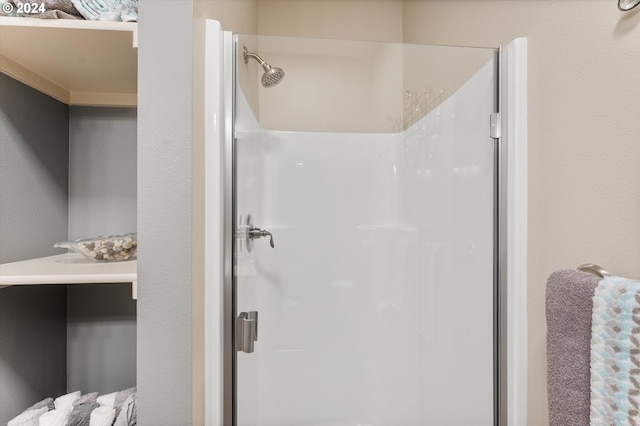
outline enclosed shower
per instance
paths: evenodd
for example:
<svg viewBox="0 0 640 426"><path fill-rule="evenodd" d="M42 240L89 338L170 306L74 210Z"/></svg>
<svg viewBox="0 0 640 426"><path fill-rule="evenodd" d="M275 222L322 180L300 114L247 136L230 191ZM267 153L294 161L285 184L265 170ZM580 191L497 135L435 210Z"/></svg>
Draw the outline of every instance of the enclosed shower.
<svg viewBox="0 0 640 426"><path fill-rule="evenodd" d="M247 35L221 33L219 44L224 65L212 78L220 80L220 149L214 153L222 168L213 172L222 182L218 197L223 213L219 247L211 253L219 258L223 284L216 295L224 312L218 324L224 331L222 385L224 424L250 426L331 426L494 425L499 415L500 359L498 230L499 206L498 54L497 49Z"/></svg>

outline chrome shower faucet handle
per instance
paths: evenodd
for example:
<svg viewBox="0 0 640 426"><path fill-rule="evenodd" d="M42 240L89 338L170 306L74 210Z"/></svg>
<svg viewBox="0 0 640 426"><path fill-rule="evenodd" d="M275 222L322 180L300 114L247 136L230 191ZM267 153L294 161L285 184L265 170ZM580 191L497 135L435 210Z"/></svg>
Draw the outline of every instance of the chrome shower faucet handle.
<svg viewBox="0 0 640 426"><path fill-rule="evenodd" d="M253 249L254 240L258 238L266 237L268 236L270 240L270 247L275 248L273 236L270 232L254 226L252 220L251 214L248 214L243 226L242 225L243 230L241 234L241 238L243 238L248 252L251 252Z"/></svg>
<svg viewBox="0 0 640 426"><path fill-rule="evenodd" d="M268 236L270 239L270 247L275 248L272 234L268 231L255 227L251 227L248 231L248 238L252 240L254 239Z"/></svg>

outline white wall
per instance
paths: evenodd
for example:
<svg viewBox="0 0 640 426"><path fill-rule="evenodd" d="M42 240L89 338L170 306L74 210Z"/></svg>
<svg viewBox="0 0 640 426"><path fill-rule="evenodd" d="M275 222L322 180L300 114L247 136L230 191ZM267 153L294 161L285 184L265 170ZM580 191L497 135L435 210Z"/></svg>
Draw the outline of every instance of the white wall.
<svg viewBox="0 0 640 426"><path fill-rule="evenodd" d="M624 14L618 11L615 1L589 0L520 1L514 0L436 0L426 1L406 0L404 4L404 38L405 42L494 46L504 45L518 36L528 37L529 113L529 248L529 292L529 401L528 413L529 425L547 425L545 338L546 332L544 304L546 278L558 268L573 268L588 261L598 263L614 274L638 278L640 274L640 158L640 123L638 119L640 80L632 78L640 67L640 10Z"/></svg>

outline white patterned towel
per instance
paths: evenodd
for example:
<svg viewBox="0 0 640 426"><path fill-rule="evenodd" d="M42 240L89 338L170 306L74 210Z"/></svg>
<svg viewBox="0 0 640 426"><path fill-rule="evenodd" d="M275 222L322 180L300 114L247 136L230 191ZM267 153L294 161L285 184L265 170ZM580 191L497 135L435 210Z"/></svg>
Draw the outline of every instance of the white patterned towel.
<svg viewBox="0 0 640 426"><path fill-rule="evenodd" d="M590 421L591 426L612 425L640 425L640 282L618 277L607 277L600 282L595 291L593 302L591 353L591 398Z"/></svg>

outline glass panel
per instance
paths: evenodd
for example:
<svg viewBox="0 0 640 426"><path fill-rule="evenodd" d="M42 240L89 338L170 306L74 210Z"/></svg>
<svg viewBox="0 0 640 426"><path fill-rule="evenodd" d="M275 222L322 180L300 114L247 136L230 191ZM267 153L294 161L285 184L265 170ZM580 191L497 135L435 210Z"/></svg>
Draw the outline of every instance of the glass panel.
<svg viewBox="0 0 640 426"><path fill-rule="evenodd" d="M494 279L493 275L495 152L489 133L489 115L496 110L495 50L485 49L239 35L235 126L236 220L235 287L237 313L259 311L258 334L253 353L237 353L237 425L269 425L346 425L492 425L494 397ZM255 60L243 61L243 46L286 74L282 82L267 89L260 85L263 70ZM269 246L269 237L255 228L272 233L275 248Z"/></svg>

